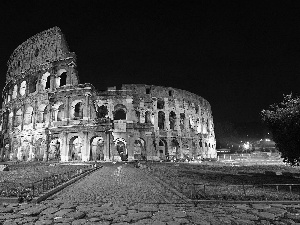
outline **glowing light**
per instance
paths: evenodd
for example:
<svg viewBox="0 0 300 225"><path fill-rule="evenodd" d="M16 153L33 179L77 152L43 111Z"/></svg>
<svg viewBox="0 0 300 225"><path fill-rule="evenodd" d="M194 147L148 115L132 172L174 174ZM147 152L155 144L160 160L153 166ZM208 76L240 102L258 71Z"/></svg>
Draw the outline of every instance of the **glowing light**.
<svg viewBox="0 0 300 225"><path fill-rule="evenodd" d="M243 148L247 150L251 147L250 146L249 142L247 142L243 144Z"/></svg>

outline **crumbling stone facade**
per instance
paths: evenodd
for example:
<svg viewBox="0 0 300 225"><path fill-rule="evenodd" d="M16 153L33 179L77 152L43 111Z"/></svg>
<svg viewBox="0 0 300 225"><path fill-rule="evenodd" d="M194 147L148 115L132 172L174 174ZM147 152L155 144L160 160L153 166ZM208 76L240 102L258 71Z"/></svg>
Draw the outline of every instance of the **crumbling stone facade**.
<svg viewBox="0 0 300 225"><path fill-rule="evenodd" d="M201 97L186 91L174 88L140 84L125 84L119 91L115 87L109 88L105 91L97 91L92 84L80 84L76 68L76 55L70 51L63 35L57 26L32 37L22 44L14 51L9 60L5 86L2 93L3 102L1 114L1 160L54 160L67 161L76 160L80 161L101 160L109 161L114 160L126 160L141 159L156 160L187 157L216 158L216 153L213 119L210 104Z"/></svg>

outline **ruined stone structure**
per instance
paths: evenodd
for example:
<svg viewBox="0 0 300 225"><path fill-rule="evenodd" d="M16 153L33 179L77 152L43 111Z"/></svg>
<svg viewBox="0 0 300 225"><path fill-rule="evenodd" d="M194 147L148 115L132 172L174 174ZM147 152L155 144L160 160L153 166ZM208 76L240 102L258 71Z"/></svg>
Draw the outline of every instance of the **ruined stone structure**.
<svg viewBox="0 0 300 225"><path fill-rule="evenodd" d="M201 97L186 91L173 88L149 85L133 84L123 85L121 89L109 88L105 91L98 91L90 84L80 84L76 68L76 55L70 51L62 33L57 26L32 37L22 44L14 51L9 60L5 86L2 94L3 102L1 114L1 159L8 160L54 160L67 161L76 160L80 161L99 160L122 160L143 159L154 160L189 157L216 158L216 148L212 113L209 103Z"/></svg>

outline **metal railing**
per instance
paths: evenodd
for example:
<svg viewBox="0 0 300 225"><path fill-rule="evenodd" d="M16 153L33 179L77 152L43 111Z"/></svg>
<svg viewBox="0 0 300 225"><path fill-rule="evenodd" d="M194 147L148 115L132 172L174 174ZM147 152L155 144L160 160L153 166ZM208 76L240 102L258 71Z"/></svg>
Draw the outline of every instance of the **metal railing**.
<svg viewBox="0 0 300 225"><path fill-rule="evenodd" d="M0 197L4 197L13 198L17 197L21 201L29 201L43 193L56 187L94 168L93 166L85 166L85 167L78 169L68 171L63 173L55 174L48 176L44 177L40 180L33 182L25 183L13 182L9 182L5 181L0 183Z"/></svg>
<svg viewBox="0 0 300 225"><path fill-rule="evenodd" d="M177 174L167 170L161 170L157 168L149 166L149 172L175 189L184 195L188 198L194 201L201 200L235 200L239 201L248 200L262 200L262 201L270 199L278 200L277 197L276 192L284 193L289 194L295 194L295 196L290 196L289 198L297 197L297 199L300 198L300 184L294 183L274 183L261 183L249 184L241 179L238 184L234 184L226 183L222 182L219 184L215 182L210 183L208 182L182 182L180 176ZM167 179L168 176L171 179Z"/></svg>

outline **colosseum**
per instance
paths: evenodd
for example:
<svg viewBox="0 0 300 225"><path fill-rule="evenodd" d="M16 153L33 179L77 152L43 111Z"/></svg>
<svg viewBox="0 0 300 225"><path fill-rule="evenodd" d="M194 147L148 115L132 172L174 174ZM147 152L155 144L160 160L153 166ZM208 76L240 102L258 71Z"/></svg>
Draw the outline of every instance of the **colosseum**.
<svg viewBox="0 0 300 225"><path fill-rule="evenodd" d="M93 161L97 160L110 161L119 161L139 159L144 160L166 160L190 158L216 158L216 145L212 113L209 102L203 98L187 91L174 88L142 84L124 84L121 88L111 87L104 91L98 91L91 83L80 84L76 66L76 55L70 51L64 36L58 26L35 35L17 47L9 58L7 65L6 83L2 93L1 128L1 160L8 160L31 161L35 160L84 161Z"/></svg>

